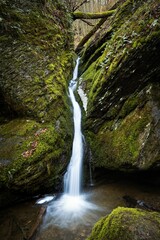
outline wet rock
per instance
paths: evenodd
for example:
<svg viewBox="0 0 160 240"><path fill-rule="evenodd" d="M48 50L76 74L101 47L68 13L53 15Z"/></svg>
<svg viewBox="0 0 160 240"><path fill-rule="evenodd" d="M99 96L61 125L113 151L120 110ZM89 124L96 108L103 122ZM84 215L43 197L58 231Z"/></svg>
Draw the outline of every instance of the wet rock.
<svg viewBox="0 0 160 240"><path fill-rule="evenodd" d="M10 240L16 240L20 239L29 240L33 239L36 233L39 228L41 221L42 223L42 218L45 212L45 208L43 207L36 206L36 207L33 206L33 202L29 202L31 203L25 203L21 204L21 205L6 209L1 211L0 226L0 231L1 239Z"/></svg>
<svg viewBox="0 0 160 240"><path fill-rule="evenodd" d="M71 74L73 62L73 43L70 18L64 6L57 1L29 1L7 0L0 2L0 11L1 15L0 26L0 52L1 56L0 73L0 173L0 187L6 187L15 191L31 194L52 189L58 185L68 161L71 146L72 128L72 124L70 123L71 115L69 107L69 100L67 94L68 84Z"/></svg>
<svg viewBox="0 0 160 240"><path fill-rule="evenodd" d="M140 208L145 210L149 210L153 211L160 212L160 209L157 208L147 203L142 200L138 200L134 198L127 195L123 196L123 198L125 201L127 207L129 207L134 208L132 207Z"/></svg>
<svg viewBox="0 0 160 240"><path fill-rule="evenodd" d="M160 22L160 10L158 0L150 1L149 0L132 2L128 0L119 5L117 12L99 33L99 37L87 43L82 53L82 65L81 67L84 90L87 94L88 100L87 112L85 122L86 135L92 151L93 159L93 163L95 167L103 167L109 169L116 169L124 171L143 170L155 168L160 170L160 119L159 115L160 111L160 95L159 97L160 87L159 81L160 73L160 56L158 53L160 49L160 34L159 30Z"/></svg>
<svg viewBox="0 0 160 240"><path fill-rule="evenodd" d="M92 231L90 236L86 239L89 240L108 240L106 239L115 240L135 240L139 239L150 240L152 239L157 240L160 238L159 225L160 227L160 214L155 212L148 212L143 210L130 208L126 208L118 207L117 209L113 210L111 214L110 215L99 220L95 225Z"/></svg>

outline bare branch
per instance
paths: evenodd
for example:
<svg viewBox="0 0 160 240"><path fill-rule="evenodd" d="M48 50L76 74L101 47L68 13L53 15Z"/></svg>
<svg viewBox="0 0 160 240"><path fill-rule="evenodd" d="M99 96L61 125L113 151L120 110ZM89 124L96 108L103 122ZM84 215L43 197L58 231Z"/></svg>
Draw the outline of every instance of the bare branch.
<svg viewBox="0 0 160 240"><path fill-rule="evenodd" d="M88 25L93 27L95 25L90 22L84 19L81 19L82 21Z"/></svg>
<svg viewBox="0 0 160 240"><path fill-rule="evenodd" d="M90 0L83 0L81 3L73 8L73 11L75 11L85 3L90 2Z"/></svg>

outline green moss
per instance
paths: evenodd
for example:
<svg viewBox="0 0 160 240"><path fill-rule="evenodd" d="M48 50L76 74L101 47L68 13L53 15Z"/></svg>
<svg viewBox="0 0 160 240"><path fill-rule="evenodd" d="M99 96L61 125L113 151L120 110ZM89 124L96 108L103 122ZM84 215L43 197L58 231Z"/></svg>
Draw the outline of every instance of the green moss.
<svg viewBox="0 0 160 240"><path fill-rule="evenodd" d="M36 122L32 120L23 120L17 119L1 126L0 132L0 136L5 139L5 144L10 144L12 141L12 153L10 156L10 150L8 147L8 152L4 158L10 161L9 165L4 168L0 168L1 175L0 180L1 184L7 185L9 188L16 189L20 191L19 187L22 186L24 187L20 190L23 192L29 191L31 193L41 188L42 182L41 180L48 182L49 187L54 185L57 178L66 165L69 157L68 155L69 151L69 145L66 145L64 138L62 138L62 131L59 125L59 129L55 129L55 127L51 124L41 124ZM61 163L61 158L64 154L68 157ZM54 181L50 183L50 178ZM17 141L14 141L16 137ZM33 189L30 187L33 186Z"/></svg>
<svg viewBox="0 0 160 240"><path fill-rule="evenodd" d="M66 101L65 97L67 86L67 80L69 79L72 68L73 48L73 41L69 16L65 9L64 9L58 5L58 10L56 3L48 2L47 7L43 7L41 3L28 1L25 7L22 5L11 3L6 4L5 2L0 4L0 10L3 16L2 27L2 37L6 39L5 41L1 41L1 55L4 60L4 63L2 68L3 74L3 80L0 84L3 93L7 94L6 100L8 105L12 106L14 111L23 116L25 115L43 120L50 117L49 114L45 114L46 108L48 113L50 108L52 108L52 103L55 105L60 94L65 102ZM11 38L14 47L10 49L10 44L7 40ZM7 71L8 67L8 63L10 66L10 71ZM50 86L54 83L54 86Z"/></svg>
<svg viewBox="0 0 160 240"><path fill-rule="evenodd" d="M114 75L116 75L123 62L127 62L130 56L134 54L135 48L139 51L145 43L149 42L149 38L153 38L150 36L158 31L159 22L158 18L155 25L153 24L154 20L154 14L149 14L152 12L152 8L156 8L158 2L155 0L154 3L147 1L146 2L142 1L134 2L136 1L125 1L125 3L121 5L115 16L112 24L113 28L112 33L113 31L112 37L108 41L104 42L106 48L101 55L97 61L98 61L102 69L101 74L98 78L101 78L101 83L102 89L104 83L106 86L106 81L111 81L111 77L113 79ZM92 89L91 87L92 95L92 102L94 98L97 103L97 96L99 93L101 88L98 87L99 82L94 76L94 72L92 73L89 67L86 72L90 72L94 79ZM95 48L93 54L89 54L91 59L95 53ZM118 23L119 28L115 27ZM84 76L89 74L85 73L84 72ZM84 58L85 60L85 53Z"/></svg>
<svg viewBox="0 0 160 240"><path fill-rule="evenodd" d="M68 161L71 147L72 128L71 117L71 113L69 107L70 102L67 95L68 85L73 67L73 36L71 28L71 17L63 5L55 1L34 1L27 1L23 2L14 1L2 1L0 4L0 13L2 14L1 29L1 39L0 44L1 52L1 56L3 60L3 65L1 69L4 78L0 82L0 101L3 107L2 114L9 115L7 124L3 117L3 123L0 127L0 137L4 140L0 142L0 183L14 190L32 193L43 190L47 188L54 188L55 184L59 180Z"/></svg>
<svg viewBox="0 0 160 240"><path fill-rule="evenodd" d="M56 67L52 62L50 65L49 63L48 69L51 71L55 70L55 66Z"/></svg>
<svg viewBox="0 0 160 240"><path fill-rule="evenodd" d="M123 105L123 106L119 114L119 117L124 118L126 116L137 107L140 102L140 98L139 98L138 94L134 94L132 95L127 99Z"/></svg>
<svg viewBox="0 0 160 240"><path fill-rule="evenodd" d="M0 126L0 135L3 136L11 136L16 134L18 136L23 136L27 134L27 133L32 131L32 132L36 130L38 127L40 125L33 120L19 119L14 119L16 120L7 123Z"/></svg>
<svg viewBox="0 0 160 240"><path fill-rule="evenodd" d="M104 43L98 48L93 52L92 52L89 54L88 55L90 56L88 60L85 55L87 50L88 50L88 49L90 45L90 41L92 40L89 40L85 46L83 50L83 52L81 52L82 57L83 61L81 65L80 66L80 71L82 70L83 72L88 69L90 65L98 59L98 58L104 50L106 45L106 43Z"/></svg>
<svg viewBox="0 0 160 240"><path fill-rule="evenodd" d="M141 152L142 147L143 149L143 144L144 138L142 141L141 137L147 127L150 120L150 113L149 106L147 105L142 109L136 109L132 112L125 118L116 122L114 120L110 121L106 121L102 126L99 131L96 135L89 132L87 132L88 140L90 142L93 156L93 162L96 167L103 167L111 169L118 169L127 170L128 166L130 170L139 167L139 159ZM93 123L96 124L96 122Z"/></svg>
<svg viewBox="0 0 160 240"><path fill-rule="evenodd" d="M129 163L131 163L135 161L139 155L141 146L139 143L138 139L141 133L142 133L149 122L149 116L146 109L143 113L140 113L140 111L135 112L126 118L122 123L120 127L115 130L115 134L113 142L113 147L118 150L118 159L121 161L128 162L128 158L129 159Z"/></svg>
<svg viewBox="0 0 160 240"><path fill-rule="evenodd" d="M98 221L95 225L93 229L91 234L87 240L118 240L116 239L123 240L133 240L140 239L142 238L147 240L149 235L153 238L158 240L160 236L159 227L160 221L160 217L159 213L143 211L143 210L128 208L118 207L117 209L113 210L113 212L107 217L105 217Z"/></svg>
<svg viewBox="0 0 160 240"><path fill-rule="evenodd" d="M159 65L160 59L158 53L160 49L159 39L160 35L159 30L160 22L159 15L158 0L151 1L147 0L143 1L134 1L128 0L119 6L117 12L106 26L111 25L108 29L104 27L99 32L99 39L93 38L84 48L82 60L85 59L81 70L83 73L82 78L88 98L88 106L85 124L86 134L92 150L95 166L113 169L146 169L152 166L153 162L158 160L157 144L156 146L157 138L154 133L154 128L152 124L155 120L153 115L154 109L159 109L159 104L154 100L154 93L147 93L146 86L152 83L158 82L160 70ZM152 152L157 152L154 158ZM102 46L102 52L99 51Z"/></svg>

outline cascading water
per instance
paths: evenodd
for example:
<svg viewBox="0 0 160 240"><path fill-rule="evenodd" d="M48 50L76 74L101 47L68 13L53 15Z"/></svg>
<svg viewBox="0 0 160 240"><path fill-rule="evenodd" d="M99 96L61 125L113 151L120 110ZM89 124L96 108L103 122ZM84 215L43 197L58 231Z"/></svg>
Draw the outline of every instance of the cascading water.
<svg viewBox="0 0 160 240"><path fill-rule="evenodd" d="M81 110L79 105L75 98L74 93L77 84L78 72L78 67L80 59L79 57L76 62L76 65L73 73L73 77L69 85L69 96L71 100L73 108L74 131L74 135L72 147L72 152L70 162L68 166L66 174L64 176L64 191L63 195L59 198L54 200L48 205L46 215L44 220L43 227L46 228L51 225L58 225L59 227L63 227L70 228L74 226L78 225L83 222L83 224L87 224L92 221L94 217L91 210L98 208L93 204L85 200L88 196L81 193L81 178L83 155L83 136L81 130ZM87 216L86 214L87 211Z"/></svg>
<svg viewBox="0 0 160 240"><path fill-rule="evenodd" d="M74 136L72 148L72 153L69 165L66 173L64 177L64 192L69 195L75 197L80 195L81 176L81 172L83 156L83 146L81 128L81 110L79 105L75 98L74 93L77 83L76 81L78 76L78 73L79 57L76 62L76 66L73 73L73 78L70 83L69 87L69 91L70 97L73 107L73 111L74 129Z"/></svg>

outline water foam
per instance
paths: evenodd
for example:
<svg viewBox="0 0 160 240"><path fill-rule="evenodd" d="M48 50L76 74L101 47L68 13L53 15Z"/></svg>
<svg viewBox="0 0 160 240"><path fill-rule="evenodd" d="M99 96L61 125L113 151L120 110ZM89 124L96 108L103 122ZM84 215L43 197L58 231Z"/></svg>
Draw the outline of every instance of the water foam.
<svg viewBox="0 0 160 240"><path fill-rule="evenodd" d="M97 211L99 212L101 209L94 204L88 201L87 199L90 195L69 196L71 195L65 194L63 196L58 199L52 202L47 208L47 209L43 225L44 229L52 225L55 225L61 228L66 228L73 229L82 224L85 225L89 225L97 219Z"/></svg>

